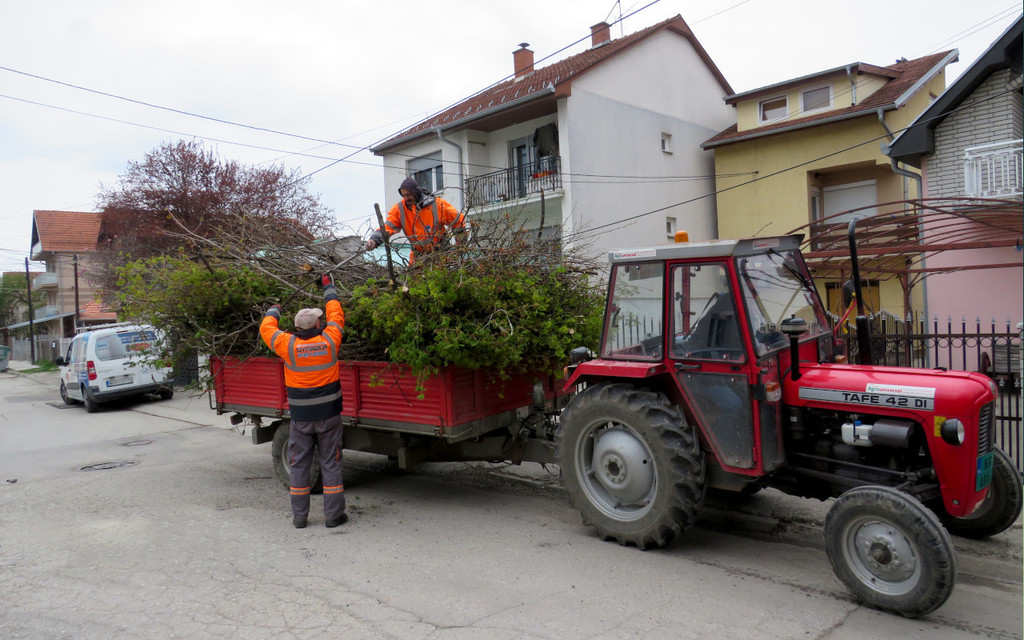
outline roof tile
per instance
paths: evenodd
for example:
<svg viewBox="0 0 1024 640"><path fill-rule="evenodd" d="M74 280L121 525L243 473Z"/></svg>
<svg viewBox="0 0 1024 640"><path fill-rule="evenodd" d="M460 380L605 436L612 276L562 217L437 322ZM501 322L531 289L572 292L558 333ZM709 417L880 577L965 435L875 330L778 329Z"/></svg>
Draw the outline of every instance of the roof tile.
<svg viewBox="0 0 1024 640"><path fill-rule="evenodd" d="M101 213L91 212L37 210L33 212L35 232L44 252L86 252L95 251L101 223Z"/></svg>
<svg viewBox="0 0 1024 640"><path fill-rule="evenodd" d="M813 126L844 117L874 113L880 108L894 106L897 99L951 53L951 50L911 60L904 60L880 69L886 72L878 74L894 76L877 91L856 105L826 111L800 118L790 119L740 132L735 124L704 142L702 147L706 149L716 147L749 137L759 137L782 131ZM861 64L861 69L874 67Z"/></svg>

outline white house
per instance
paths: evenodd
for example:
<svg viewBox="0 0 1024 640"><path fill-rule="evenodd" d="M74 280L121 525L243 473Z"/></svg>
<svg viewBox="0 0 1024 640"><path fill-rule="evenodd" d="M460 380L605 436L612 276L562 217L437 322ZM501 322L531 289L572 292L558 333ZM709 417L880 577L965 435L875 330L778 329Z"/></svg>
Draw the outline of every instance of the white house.
<svg viewBox="0 0 1024 640"><path fill-rule="evenodd" d="M597 255L612 248L670 243L675 230L687 230L693 240L716 238L713 153L702 151L699 144L735 121L734 109L722 99L733 91L680 15L633 34L612 40L608 23L593 26L590 49L539 69L534 67L534 54L525 42L513 54L515 77L486 89L382 143L372 151L383 158L386 193L395 196L401 180L413 175L428 190L444 189L444 198L472 217L511 211L531 230L543 226L546 233L583 240Z"/></svg>

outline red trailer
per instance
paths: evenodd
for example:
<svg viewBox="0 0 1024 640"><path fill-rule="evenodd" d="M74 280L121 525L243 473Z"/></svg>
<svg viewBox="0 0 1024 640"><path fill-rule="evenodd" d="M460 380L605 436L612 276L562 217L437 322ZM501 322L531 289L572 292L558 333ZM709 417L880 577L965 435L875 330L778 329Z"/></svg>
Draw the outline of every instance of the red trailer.
<svg viewBox="0 0 1024 640"><path fill-rule="evenodd" d="M449 367L419 383L407 367L379 361L345 361L338 363L343 399L344 448L387 455L396 459L400 467L407 468L426 461L478 460L554 462L554 427L550 417L558 413L567 397L555 375L518 375L502 380L483 371ZM284 386L284 364L279 358L259 357L242 360L235 358L212 358L211 365L217 414L232 413L235 423L250 419L254 445L273 441L272 453L278 478L289 487L287 456L283 455L288 438L289 409Z"/></svg>

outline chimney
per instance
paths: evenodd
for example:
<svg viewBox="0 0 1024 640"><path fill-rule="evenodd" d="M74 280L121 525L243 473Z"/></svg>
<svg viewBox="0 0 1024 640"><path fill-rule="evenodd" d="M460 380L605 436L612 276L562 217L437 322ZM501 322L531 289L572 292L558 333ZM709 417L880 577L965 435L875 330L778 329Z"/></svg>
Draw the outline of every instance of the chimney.
<svg viewBox="0 0 1024 640"><path fill-rule="evenodd" d="M513 51L514 65L514 77L517 79L524 77L534 72L534 52L527 48L530 44L524 42L519 45L520 49Z"/></svg>
<svg viewBox="0 0 1024 640"><path fill-rule="evenodd" d="M595 48L611 40L609 23L601 22L591 27L592 37L592 48Z"/></svg>

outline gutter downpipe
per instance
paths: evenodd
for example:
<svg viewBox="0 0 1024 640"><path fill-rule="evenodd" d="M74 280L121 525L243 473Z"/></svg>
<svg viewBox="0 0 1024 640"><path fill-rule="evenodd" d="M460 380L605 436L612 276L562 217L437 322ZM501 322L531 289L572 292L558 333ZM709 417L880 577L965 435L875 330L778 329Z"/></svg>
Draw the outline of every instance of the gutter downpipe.
<svg viewBox="0 0 1024 640"><path fill-rule="evenodd" d="M851 88L851 106L857 105L856 86L856 82L854 77L852 71L854 65L847 65L846 70L847 76L850 82Z"/></svg>
<svg viewBox="0 0 1024 640"><path fill-rule="evenodd" d="M463 153L461 145L449 139L445 138L440 127L436 127L434 130L441 141L454 147L456 151L457 155L459 182L459 202L458 211L463 212L465 205L465 187L463 163Z"/></svg>
<svg viewBox="0 0 1024 640"><path fill-rule="evenodd" d="M894 158L890 157L891 167L894 173L910 179L914 180L916 184L916 191L918 200L923 199L923 181L921 175L898 166L898 161ZM928 296L927 291L928 285L927 278L923 277L921 281L924 304L923 312L926 324L929 317L928 310ZM878 118L890 141L894 139L893 134L885 122L883 109L879 108L877 112ZM890 150L888 144L882 143L882 152L888 156ZM903 186L904 192L904 200L908 200L908 187L905 179ZM921 263L922 269L926 267L926 258L922 256Z"/></svg>

